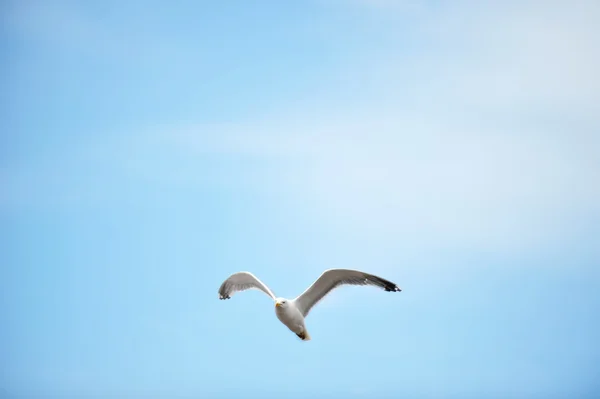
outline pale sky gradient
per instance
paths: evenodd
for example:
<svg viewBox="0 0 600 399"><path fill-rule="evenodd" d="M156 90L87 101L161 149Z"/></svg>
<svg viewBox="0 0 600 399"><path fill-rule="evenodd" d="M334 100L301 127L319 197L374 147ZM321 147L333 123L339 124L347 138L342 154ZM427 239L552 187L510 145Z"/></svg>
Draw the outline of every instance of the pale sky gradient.
<svg viewBox="0 0 600 399"><path fill-rule="evenodd" d="M205 398L329 398L338 395L350 398L510 398L598 397L600 360L600 58L600 3L593 1L424 1L314 0L299 2L24 1L2 3L2 124L0 168L1 272L0 389L6 398ZM360 268L396 282L404 291L393 295L370 288L345 287L328 296L306 319L313 341L301 342L276 319L271 301L260 292L241 293L229 301L218 301L217 288L230 273L249 269L281 296L296 297L326 268Z"/></svg>

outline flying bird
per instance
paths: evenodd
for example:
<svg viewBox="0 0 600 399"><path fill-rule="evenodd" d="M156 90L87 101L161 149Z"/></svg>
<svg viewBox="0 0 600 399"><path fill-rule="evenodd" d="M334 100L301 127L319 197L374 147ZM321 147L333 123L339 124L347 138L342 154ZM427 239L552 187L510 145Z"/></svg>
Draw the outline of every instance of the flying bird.
<svg viewBox="0 0 600 399"><path fill-rule="evenodd" d="M218 291L220 300L230 299L234 293L251 289L258 289L270 296L275 301L275 312L278 319L302 340L307 341L311 339L305 324L305 319L313 307L335 288L344 285L374 286L389 292L400 292L401 290L397 285L380 277L357 270L341 269L329 269L322 273L320 277L307 289L300 295L292 300L276 296L266 285L250 272L243 271L232 274L223 282Z"/></svg>

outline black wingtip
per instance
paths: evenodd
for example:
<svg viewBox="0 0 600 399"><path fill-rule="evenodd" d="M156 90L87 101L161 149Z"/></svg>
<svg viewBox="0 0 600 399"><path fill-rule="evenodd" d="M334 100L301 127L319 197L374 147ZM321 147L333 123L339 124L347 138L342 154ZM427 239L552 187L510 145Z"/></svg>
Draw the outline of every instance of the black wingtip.
<svg viewBox="0 0 600 399"><path fill-rule="evenodd" d="M386 292L400 292L402 291L397 285L393 284L387 284L384 288Z"/></svg>
<svg viewBox="0 0 600 399"><path fill-rule="evenodd" d="M222 300L230 299L232 297L228 296L220 296L219 299Z"/></svg>

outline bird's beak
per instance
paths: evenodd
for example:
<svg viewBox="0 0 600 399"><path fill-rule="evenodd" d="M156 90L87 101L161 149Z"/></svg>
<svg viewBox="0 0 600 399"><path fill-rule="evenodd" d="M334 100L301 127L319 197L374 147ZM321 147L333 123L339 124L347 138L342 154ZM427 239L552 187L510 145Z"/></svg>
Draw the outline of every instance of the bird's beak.
<svg viewBox="0 0 600 399"><path fill-rule="evenodd" d="M281 305L281 303L280 302L276 302L275 306L278 307L282 306Z"/></svg>

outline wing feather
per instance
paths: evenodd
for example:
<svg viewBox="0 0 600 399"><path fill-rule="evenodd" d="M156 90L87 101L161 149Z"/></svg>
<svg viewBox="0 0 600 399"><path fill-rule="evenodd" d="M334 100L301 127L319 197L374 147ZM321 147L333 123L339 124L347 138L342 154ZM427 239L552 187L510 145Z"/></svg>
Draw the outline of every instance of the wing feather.
<svg viewBox="0 0 600 399"><path fill-rule="evenodd" d="M364 286L368 285L377 287L389 292L400 292L401 290L397 285L387 280L377 276L356 270L342 269L331 269L325 271L310 287L294 300L295 304L305 317L309 314L310 310L329 293L334 289L343 285L357 285Z"/></svg>
<svg viewBox="0 0 600 399"><path fill-rule="evenodd" d="M233 274L224 281L218 290L220 300L229 299L234 293L251 289L257 289L262 291L268 295L273 299L277 299L274 294L266 285L250 272L238 272Z"/></svg>

